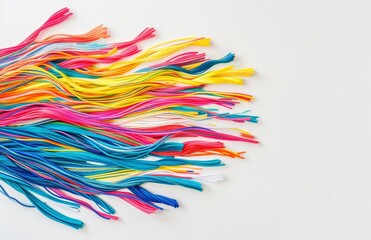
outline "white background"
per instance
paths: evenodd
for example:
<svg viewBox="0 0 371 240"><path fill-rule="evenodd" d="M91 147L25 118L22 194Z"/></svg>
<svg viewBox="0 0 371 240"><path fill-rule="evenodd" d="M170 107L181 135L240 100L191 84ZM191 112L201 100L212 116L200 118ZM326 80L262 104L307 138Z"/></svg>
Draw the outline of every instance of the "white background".
<svg viewBox="0 0 371 240"><path fill-rule="evenodd" d="M255 67L257 74L242 88L228 86L228 90L239 90L255 95L257 99L248 106L262 118L258 125L246 124L246 129L254 133L263 143L259 145L243 145L231 147L247 149L246 160L225 159L227 166L219 170L227 176L226 182L208 185L202 193L182 188L167 186L149 186L151 190L169 195L180 200L182 207L147 216L122 201L110 199L121 218L120 222L106 221L83 209L81 213L69 215L85 220L86 225L84 229L77 231L47 219L36 210L24 208L0 195L0 239L227 239L371 239L371 121L370 117L371 89L370 79L371 67L371 1L313 0L302 1L292 0L189 1L140 1L109 0L99 1L26 1L0 0L0 47L15 45L21 41L50 15L64 6L70 7L75 14L69 21L48 32L82 33L102 23L110 28L113 40L128 40L149 25L157 28L157 39L148 43L186 36L207 36L212 38L214 45L209 49L204 49L213 57L220 57L230 51L237 53L236 66Z"/></svg>

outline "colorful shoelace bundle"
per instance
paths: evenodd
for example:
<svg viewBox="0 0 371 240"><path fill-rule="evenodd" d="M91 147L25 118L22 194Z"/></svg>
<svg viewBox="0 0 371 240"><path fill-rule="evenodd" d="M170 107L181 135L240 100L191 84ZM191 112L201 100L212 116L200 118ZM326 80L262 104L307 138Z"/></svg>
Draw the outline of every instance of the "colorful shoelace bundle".
<svg viewBox="0 0 371 240"><path fill-rule="evenodd" d="M235 152L226 148L223 141L258 143L253 135L241 129L235 128L218 127L205 120L244 122L257 122L258 118L247 111L239 113L229 113L236 104L253 100L249 94L207 90L208 84L243 84L243 78L253 75L253 69L236 69L232 66L214 67L234 61L234 54L230 53L221 59L211 60L203 53L185 50L189 47L210 46L210 39L192 37L173 40L155 45L145 50L139 50L138 42L154 37L154 28L147 28L131 41L107 44L103 39L110 37L105 26L99 26L82 35L56 34L40 40L39 33L65 20L73 14L66 7L54 14L39 28L18 45L0 50L0 179L7 187L0 186L0 191L10 199L26 207L35 208L51 219L78 229L83 226L83 222L67 216L56 210L60 206L77 209L82 206L93 211L102 218L116 220L115 209L99 197L103 195L117 197L149 214L162 209L161 205L179 206L175 199L152 193L141 185L148 182L162 184L177 185L200 190L202 181L220 181L221 175L202 172L202 167L223 166L222 162L215 156L227 156L233 158L242 158L243 152ZM13 195L18 191L22 200ZM12 187L14 194L8 192Z"/></svg>

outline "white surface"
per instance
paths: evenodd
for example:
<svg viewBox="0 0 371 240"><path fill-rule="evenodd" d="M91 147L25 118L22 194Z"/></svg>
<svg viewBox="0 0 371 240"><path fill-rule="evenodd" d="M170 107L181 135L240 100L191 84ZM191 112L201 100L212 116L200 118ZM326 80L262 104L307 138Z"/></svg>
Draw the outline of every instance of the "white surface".
<svg viewBox="0 0 371 240"><path fill-rule="evenodd" d="M215 45L206 51L219 58L229 51L237 52L237 66L253 66L259 74L247 81L247 85L242 90L255 95L258 99L249 107L262 117L259 125L246 124L246 128L256 134L262 142L260 146L247 145L239 146L248 149L247 160L226 160L228 166L220 170L228 177L224 183L208 185L203 193L175 187L161 186L150 186L152 190L169 195L181 200L182 207L151 216L143 214L127 204L118 200L111 199L122 220L118 222L102 220L94 214L84 210L80 214L70 213L86 222L85 229L77 231L47 219L37 211L24 208L0 196L0 239L216 239L371 239L371 127L370 110L371 28L370 1L311 0L303 1L287 0L195 1L108 1L26 1L0 0L0 45L4 47L16 44L37 27L53 12L65 6L69 6L76 15L52 31L80 33L102 23L110 28L114 40L129 39L145 27L152 26L158 30L156 41L193 35L213 37Z"/></svg>

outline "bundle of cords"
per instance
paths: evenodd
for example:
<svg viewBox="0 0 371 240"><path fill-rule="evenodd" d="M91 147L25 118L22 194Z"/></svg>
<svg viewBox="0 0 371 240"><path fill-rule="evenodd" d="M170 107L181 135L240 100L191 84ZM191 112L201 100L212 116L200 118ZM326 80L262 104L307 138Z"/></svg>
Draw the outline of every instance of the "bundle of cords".
<svg viewBox="0 0 371 240"><path fill-rule="evenodd" d="M239 103L251 101L253 97L248 94L207 90L209 84L243 84L243 78L253 75L253 69L236 69L232 66L217 67L235 60L231 52L221 59L211 60L203 53L186 49L210 45L210 39L193 37L177 39L155 45L145 50L139 50L138 42L154 37L154 28L147 28L131 41L107 44L103 39L110 37L105 26L99 26L84 34L79 35L59 34L40 39L39 33L64 21L73 14L66 7L52 15L44 24L16 46L0 49L0 180L8 186L0 186L0 191L10 199L26 207L36 208L49 218L77 229L83 227L83 221L64 215L53 207L63 206L75 210L84 207L93 211L102 218L117 220L114 208L100 197L110 196L119 198L148 214L161 210L163 205L178 207L178 203L175 199L152 193L142 186L147 183L176 185L201 190L201 182L222 180L218 174L202 172L202 167L223 166L222 162L214 156L224 156L241 159L243 152L235 152L225 147L224 141L259 143L252 134L235 127L229 129L210 124L208 120L257 123L258 116L249 115L249 111L238 113L227 112Z"/></svg>

